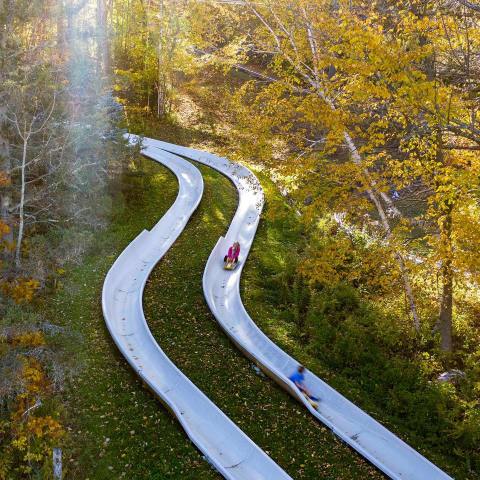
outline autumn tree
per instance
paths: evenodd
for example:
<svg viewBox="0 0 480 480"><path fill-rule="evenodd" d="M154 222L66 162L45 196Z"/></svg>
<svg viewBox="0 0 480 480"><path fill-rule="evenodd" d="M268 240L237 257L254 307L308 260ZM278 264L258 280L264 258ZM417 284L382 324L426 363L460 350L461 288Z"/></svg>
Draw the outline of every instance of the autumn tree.
<svg viewBox="0 0 480 480"><path fill-rule="evenodd" d="M43 285L52 267L64 261L63 256L71 257L64 250L67 244L72 244L72 226L79 230L97 229L106 224L110 207L106 191L108 178L118 178L125 149L117 123L121 110L120 105L114 100L106 72L109 66L103 46L96 49L97 58L91 56L89 35L95 33L98 22L98 12L87 10L85 0L66 4L49 3L35 4L24 13L11 10L10 38L3 40L8 52L3 59L7 68L2 71L0 88L2 99L1 116L2 187L2 222L10 227L6 240L14 246L15 256L4 263L3 277L12 292L18 287L17 283L33 276ZM98 201L105 198L104 206L99 208ZM62 254L53 254L56 248L62 249ZM43 248L31 248L32 242ZM11 255L9 250L4 250L4 256Z"/></svg>
<svg viewBox="0 0 480 480"><path fill-rule="evenodd" d="M292 187L313 193L310 210L318 209L326 200L330 209L348 212L350 220L364 225L367 217L371 234L387 244L397 263L415 329L422 328L417 303L422 287L417 278L412 282L411 274L420 260L437 271L440 282L438 326L442 349L452 349L452 320L455 272L459 258L465 268L465 252L456 240L476 228L475 214L465 223L465 212L475 208L478 167L473 153L478 147L477 117L478 19L467 7L444 8L436 2L379 2L368 5L363 2L272 1L252 2L247 0L226 5L211 4L207 14L211 18L222 9L224 19L208 25L235 24L235 18L242 18L242 27L211 31L199 25L194 30L194 41L201 47L202 59L245 73L256 80L246 83L236 92L234 103L245 140L250 135L253 155L264 147L262 157L272 157L274 167L282 171ZM430 248L421 260L418 245L426 241ZM289 158L289 162L277 162L279 149ZM464 223L456 223L454 219L460 212ZM328 182L328 191L315 181ZM416 203L416 211L404 207ZM435 283L436 273L429 281Z"/></svg>
<svg viewBox="0 0 480 480"><path fill-rule="evenodd" d="M18 177L17 205L12 208L18 219L18 226L16 238L15 263L18 269L21 265L21 253L24 237L26 224L38 221L38 209L44 210L50 207L43 204L36 210L34 206L38 201L38 197L44 197L45 193L31 192L31 184L37 180L30 171L37 169L44 159L50 156L55 149L51 141L52 135L52 116L55 106L55 91L50 99L49 106L42 97L46 94L48 99L49 90L43 83L36 80L34 90L29 89L34 76L41 77L43 72L38 69L34 69L20 82L14 82L8 93L6 109L6 118L11 127L13 135L11 160L13 164L9 173ZM53 162L48 167L39 169L44 171L37 176L45 177L49 175L48 169L55 170L56 166ZM38 141L38 136L42 137Z"/></svg>
<svg viewBox="0 0 480 480"><path fill-rule="evenodd" d="M118 88L130 103L142 103L146 110L154 112L158 118L170 113L176 93L177 76L188 69L188 60L190 56L187 50L185 30L186 1L161 0L145 2L134 2L126 12L123 1L119 0L115 4L114 28L116 32L114 53L116 69L118 76Z"/></svg>
<svg viewBox="0 0 480 480"><path fill-rule="evenodd" d="M19 10L10 2L6 2L0 10L1 18L5 23L1 33L8 32L7 36L2 38L0 85L1 104L0 109L0 154L2 162L1 183L2 222L8 226L8 233L4 238L6 246L2 251L3 263L0 277L3 293L10 293L18 302L28 298L36 290L38 282L31 278L31 272L22 270L22 249L27 229L50 218L51 191L56 182L47 182L54 173L59 160L57 139L62 136L57 124L54 132L53 125L56 103L55 69L52 60L54 51L47 45L51 37L50 22L45 18L52 7L50 3L25 5Z"/></svg>

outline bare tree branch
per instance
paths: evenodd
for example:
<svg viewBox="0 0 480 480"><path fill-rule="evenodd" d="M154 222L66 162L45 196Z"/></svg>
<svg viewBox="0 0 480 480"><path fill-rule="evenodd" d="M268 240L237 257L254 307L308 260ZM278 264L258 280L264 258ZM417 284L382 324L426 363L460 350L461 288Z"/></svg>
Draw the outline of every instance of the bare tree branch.
<svg viewBox="0 0 480 480"><path fill-rule="evenodd" d="M477 12L480 12L480 5L472 2L468 0L454 0L458 3L466 7Z"/></svg>

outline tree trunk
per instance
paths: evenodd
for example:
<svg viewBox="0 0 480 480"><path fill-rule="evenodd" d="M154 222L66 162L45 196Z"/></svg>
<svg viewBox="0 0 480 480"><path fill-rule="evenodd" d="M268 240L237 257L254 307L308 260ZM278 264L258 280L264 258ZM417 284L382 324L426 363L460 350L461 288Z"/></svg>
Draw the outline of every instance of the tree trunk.
<svg viewBox="0 0 480 480"><path fill-rule="evenodd" d="M395 253L395 257L399 266L405 291L408 301L413 320L414 327L417 332L420 330L420 319L416 309L416 305L408 273L404 259L400 252L396 251ZM369 186L366 191L369 198L376 208L387 238L391 236L391 230L387 215L379 199L375 194L373 182L368 173L365 169L363 169L366 181ZM362 165L362 159L352 139L349 134L345 131L344 138L351 155L354 163L360 166Z"/></svg>
<svg viewBox="0 0 480 480"><path fill-rule="evenodd" d="M0 172L6 176L5 180L7 184L0 187L0 221L9 227L10 230L1 240L13 245L13 220L10 211L12 201L11 192L11 185L10 187L11 179L9 173L11 167L9 145L8 139L3 137L0 133L0 157L1 163ZM8 260L12 260L12 253L10 249L5 249L2 253L3 257ZM0 111L0 127L2 124L2 117Z"/></svg>
<svg viewBox="0 0 480 480"><path fill-rule="evenodd" d="M111 67L109 35L108 31L107 12L105 0L97 0L97 55L100 69L105 75L109 75Z"/></svg>
<svg viewBox="0 0 480 480"><path fill-rule="evenodd" d="M164 77L159 72L157 87L157 117L159 118L163 116L166 112L166 104L167 96ZM159 62L159 71L161 66Z"/></svg>
<svg viewBox="0 0 480 480"><path fill-rule="evenodd" d="M157 96L157 117L163 116L165 112L165 95L166 97L165 86L163 69L164 67L163 62L163 58L165 54L164 49L163 42L165 42L164 35L165 9L164 1L162 0L160 2L159 16L160 26L158 45L158 63Z"/></svg>
<svg viewBox="0 0 480 480"><path fill-rule="evenodd" d="M452 215L455 201L451 194L446 198L442 198L446 194L441 194L441 198L438 202L439 206L439 213L437 223L439 228L440 240L439 253L441 261L441 273L442 289L440 301L439 324L439 329L441 337L441 349L449 353L452 349L452 327L453 305L453 261L452 228ZM438 125L437 132L436 159L439 165L446 166L446 160L443 150L442 128ZM445 182L441 179L437 184L437 189L445 186Z"/></svg>
<svg viewBox="0 0 480 480"><path fill-rule="evenodd" d="M13 0L7 0L3 2L3 13L5 16L5 28L0 28L0 85L4 80L4 73L9 70L7 61L8 57L7 47L11 32L14 4ZM4 185L0 191L0 220L10 228L10 232L2 238L9 243L13 243L13 223L10 208L12 201L10 185ZM10 174L11 164L9 142L8 137L0 133L0 171L6 176L5 180L10 183ZM0 129L5 125L5 108L0 105ZM12 260L12 252L8 249L4 249L1 256L8 261Z"/></svg>
<svg viewBox="0 0 480 480"><path fill-rule="evenodd" d="M7 42L9 39L12 26L12 22L13 14L15 6L14 4L14 0L4 0L2 7L5 18L5 27L0 29L0 50L4 52L7 46Z"/></svg>
<svg viewBox="0 0 480 480"><path fill-rule="evenodd" d="M439 324L439 329L441 337L441 350L448 352L452 351L452 328L453 306L453 279L454 273L453 269L452 248L452 216L453 204L449 202L439 220L440 238L440 251L443 258L442 260L441 273L442 289L440 301Z"/></svg>
<svg viewBox="0 0 480 480"><path fill-rule="evenodd" d="M19 226L17 240L15 260L15 266L20 269L21 263L21 248L23 240L24 228L24 209L25 197L26 177L25 173L26 167L27 149L29 136L25 133L23 140L22 160L21 173L21 189L20 194L19 217Z"/></svg>
<svg viewBox="0 0 480 480"><path fill-rule="evenodd" d="M447 260L442 266L441 272L442 280L442 294L440 304L439 325L439 329L441 337L441 350L448 352L452 351L452 327L453 305L453 272L451 260Z"/></svg>
<svg viewBox="0 0 480 480"><path fill-rule="evenodd" d="M59 0L57 6L57 36L57 48L60 55L64 55L65 51L66 42L65 33L65 8L63 0Z"/></svg>

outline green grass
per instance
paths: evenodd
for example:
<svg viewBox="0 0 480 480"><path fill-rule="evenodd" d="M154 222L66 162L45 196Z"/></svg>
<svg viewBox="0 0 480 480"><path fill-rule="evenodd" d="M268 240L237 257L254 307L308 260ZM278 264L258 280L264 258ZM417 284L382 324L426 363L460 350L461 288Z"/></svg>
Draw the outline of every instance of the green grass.
<svg viewBox="0 0 480 480"><path fill-rule="evenodd" d="M110 228L97 234L95 250L80 266L69 271L64 287L45 308L45 314L81 333L83 339L71 352L82 365L82 370L69 385L61 411L69 433L63 445L66 478L83 479L207 479L219 478L188 439L179 425L150 391L145 388L118 352L105 327L101 310L100 297L104 276L118 254L143 228L149 228L164 214L176 197L177 185L173 175L148 160L142 160L136 171L126 176L123 182L124 208L118 208ZM382 478L377 471L344 445L271 381L256 374L248 361L220 330L205 304L201 288L201 277L206 260L217 239L226 229L236 206L236 194L232 185L219 174L201 166L205 181L205 193L202 203L178 241L154 270L145 292L145 308L148 321L160 345L175 363L235 422L295 478L326 478L331 479Z"/></svg>
<svg viewBox="0 0 480 480"><path fill-rule="evenodd" d="M305 346L292 310L292 285L286 286L286 280L281 278L285 270L296 264L295 255L302 247L303 243L300 222L270 181L257 173L265 190L267 201L247 265L242 276L242 297L246 308L256 323L274 342L361 408L366 411L432 461L458 479L475 479L479 476L467 470L467 463L459 463L458 458L448 454L448 448L434 448L425 441L425 432L415 431L407 427L409 418L388 416L382 407L384 399L372 397L363 386L364 378L349 378L322 363ZM284 293L281 289L289 289L290 293ZM415 419L415 412L411 411L411 417Z"/></svg>
<svg viewBox="0 0 480 480"><path fill-rule="evenodd" d="M63 446L64 452L65 478L94 480L120 478L136 479L199 478L217 478L215 474L186 437L178 424L153 395L142 384L115 347L105 326L100 301L104 277L116 257L131 240L144 228L151 228L173 203L177 192L177 182L173 175L163 168L146 159L140 161L140 168L123 180L123 194L127 205L117 212L109 229L98 234L93 254L86 258L81 266L70 271L63 290L53 300L46 313L58 324L62 324L79 331L84 339L72 353L82 365L82 370L69 387L62 407L69 434ZM119 198L117 204L123 205Z"/></svg>
<svg viewBox="0 0 480 480"><path fill-rule="evenodd" d="M94 251L82 264L69 272L63 290L54 297L46 312L56 323L68 326L81 333L83 339L71 353L84 367L69 387L61 413L67 420L68 436L63 445L67 478L84 479L211 479L219 477L190 442L179 425L150 391L145 388L116 349L105 326L101 310L100 297L104 276L118 254L142 229L151 227L174 202L178 185L173 175L150 160L142 159L122 180L122 190L110 228L98 234ZM200 167L205 181L204 198L180 238L154 270L146 287L144 303L147 320L159 344L178 367L242 429L294 478L350 479L355 478L384 478L379 472L337 439L305 410L269 379L256 374L247 358L242 355L221 330L205 304L201 284L203 270L210 251L227 228L236 207L236 193L229 181L211 169ZM266 192L267 202L255 242L242 279L242 294L246 307L255 321L275 342L376 417L411 441L399 422L385 417L363 393L359 386L329 370L303 348L287 305L282 303L281 277L303 242L301 229L293 211L287 206L275 187L265 176L258 174ZM442 466L448 466L448 460L431 452L421 451ZM413 446L421 447L421 438L413 438Z"/></svg>
<svg viewBox="0 0 480 480"><path fill-rule="evenodd" d="M228 208L224 201L229 196L218 186L226 181L217 175L214 198L208 193L207 184L205 202L217 205L215 213L204 211L202 220L208 228L203 231L200 223L195 227L198 233L191 235L190 225L165 259L171 264L159 264L147 290L147 307L160 344L185 372L238 424L296 478L307 477L318 478L325 464L329 465L325 478L373 477L379 473L353 473L352 458L335 453L332 457L326 456L324 450L336 450L322 436L325 431L318 432L309 428L323 430L319 423L312 427L313 420L293 403L276 407L268 399L269 412L276 412L266 422L250 420L265 410L262 403L256 403L262 395L257 389L255 377L247 360L238 353L225 363L220 359L229 358L222 345L231 346L224 334L216 327L214 318L206 311L199 280L203 272L204 262L219 236L227 227L230 216L225 214ZM372 396L365 390L362 378L350 378L324 364L305 346L293 316L304 316L306 312L295 312L292 308L292 285L285 285L293 275L287 270L295 267L296 252L301 253L305 242L298 219L266 175L257 172L266 193L267 202L254 245L242 278L242 295L246 307L254 320L272 340L369 413L434 462L457 478L468 479L478 478L475 473L467 471L467 462L462 464L444 448L434 447L426 441L424 432L410 428L415 415L414 410L410 419L387 414L381 399ZM184 144L206 140L197 133L169 123L161 126L150 121L147 134ZM224 382L229 386L239 385L233 396L245 401L243 412L237 400L221 389ZM284 417L300 415L300 432L295 430ZM183 292L186 287L188 294L172 311L175 291ZM172 295L163 305L153 286L157 280L163 295ZM284 462L282 449L285 444L292 458L300 456L301 460ZM272 432L262 433L268 421L276 426ZM184 261L182 252L188 252L189 262ZM276 436L280 427L287 437ZM271 397L284 394L277 388ZM202 148L216 148L218 138L213 144ZM286 409L286 416L279 415L279 409ZM312 452L313 460L302 462ZM314 459L318 453L325 463ZM213 174L203 169L207 179ZM170 339L171 344L162 344L163 339ZM235 367L230 370L225 365L230 363ZM236 374L241 366L243 375ZM303 436L307 437L305 441L298 441ZM314 440L308 445L310 435ZM176 280L173 284L168 275ZM211 373L205 374L207 367ZM192 222L198 221L197 215Z"/></svg>
<svg viewBox="0 0 480 480"><path fill-rule="evenodd" d="M232 185L219 174L205 167L200 167L205 181L205 191L203 201L180 238L154 270L146 287L144 301L145 311L151 330L166 353L181 370L213 401L260 446L294 478L350 479L355 478L383 478L380 474L359 456L333 437L331 433L271 380L257 375L249 362L228 339L214 319L204 301L201 280L206 261L219 236L225 232L236 207L236 199Z"/></svg>

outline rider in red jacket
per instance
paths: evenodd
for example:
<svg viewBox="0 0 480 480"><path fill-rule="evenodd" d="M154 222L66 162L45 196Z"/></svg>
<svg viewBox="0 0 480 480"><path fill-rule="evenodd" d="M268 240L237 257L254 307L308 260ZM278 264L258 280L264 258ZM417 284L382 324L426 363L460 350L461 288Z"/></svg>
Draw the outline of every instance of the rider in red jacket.
<svg viewBox="0 0 480 480"><path fill-rule="evenodd" d="M224 258L224 262L234 263L238 263L238 260L240 252L240 246L239 242L234 242L232 246L228 249L228 253L227 254Z"/></svg>

